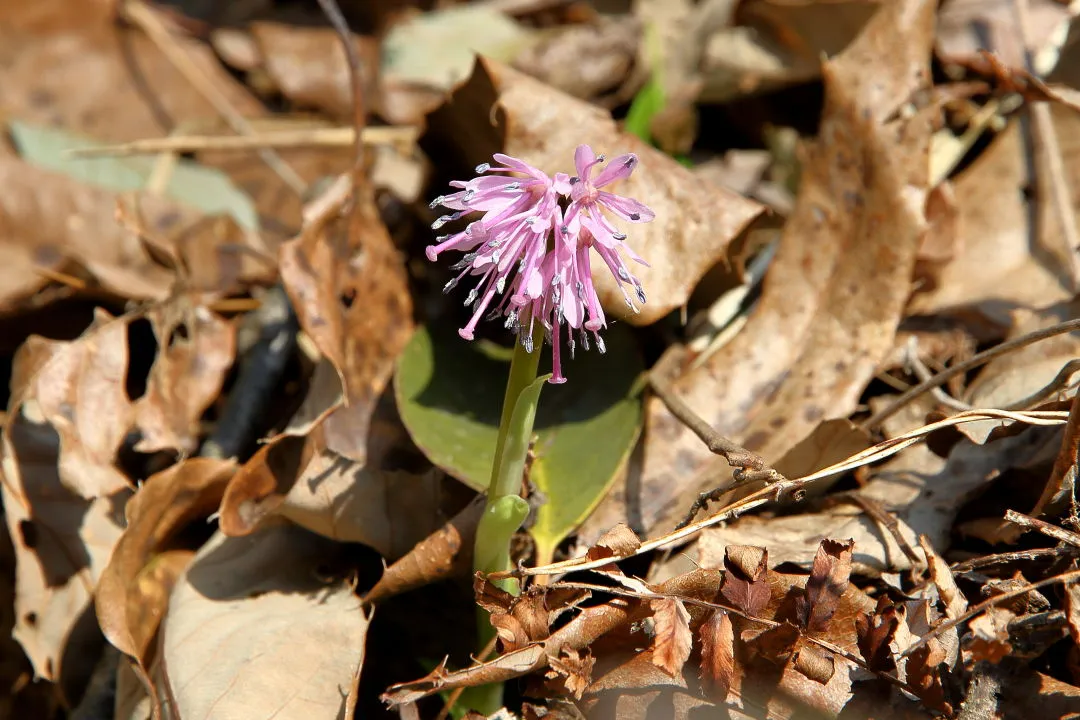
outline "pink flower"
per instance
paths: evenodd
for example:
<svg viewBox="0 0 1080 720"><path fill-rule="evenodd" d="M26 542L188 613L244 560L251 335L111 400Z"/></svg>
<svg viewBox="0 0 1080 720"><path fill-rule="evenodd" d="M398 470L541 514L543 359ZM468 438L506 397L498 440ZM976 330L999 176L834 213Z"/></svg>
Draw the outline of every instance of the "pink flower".
<svg viewBox="0 0 1080 720"><path fill-rule="evenodd" d="M500 154L493 156L503 167L477 166L478 178L450 183L460 191L436 198L431 207L441 205L456 212L440 217L432 226L435 230L474 211L485 215L454 234L441 236L426 252L433 262L442 251L453 250L467 253L452 269L462 271L443 288L447 293L467 274L481 277L464 302L475 310L468 324L458 332L464 339L473 340L476 324L498 295L502 296L488 318L505 315L505 327L517 333L523 346L531 353L536 322L540 322L553 349L553 383L565 382L561 366L562 329L565 324L571 358L575 350L574 330L587 351L590 331L600 352L607 350L599 332L607 323L592 281L590 249L595 250L615 277L630 309L638 311L623 285L631 286L641 304L647 300L640 282L628 270L618 251L623 250L632 260L647 264L624 243L626 235L618 231L603 211L632 222L649 222L655 214L640 202L598 189L630 176L637 163L636 154L621 155L592 179L592 169L605 160L583 144L575 152L576 177L559 172L553 180L540 170L516 158Z"/></svg>

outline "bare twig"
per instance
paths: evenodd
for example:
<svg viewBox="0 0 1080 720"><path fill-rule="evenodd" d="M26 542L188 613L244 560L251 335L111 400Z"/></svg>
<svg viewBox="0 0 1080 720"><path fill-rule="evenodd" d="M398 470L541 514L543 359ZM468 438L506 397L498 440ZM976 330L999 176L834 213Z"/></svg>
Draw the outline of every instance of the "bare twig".
<svg viewBox="0 0 1080 720"><path fill-rule="evenodd" d="M1060 527L1015 511L1010 509L1005 514L1006 521L1037 531L1049 537L1080 549L1080 535Z"/></svg>
<svg viewBox="0 0 1080 720"><path fill-rule="evenodd" d="M860 424L861 429L871 429L878 426L916 398L933 389L943 385L952 378L967 372L984 364L995 358L1044 339L1066 333L1080 330L1080 319L1074 319L1043 328L1002 343L977 354L967 360L952 366L907 391L901 395L890 405Z"/></svg>
<svg viewBox="0 0 1080 720"><path fill-rule="evenodd" d="M905 349L905 361L920 382L928 382L933 375L918 356L918 338L913 334L909 339ZM935 400L948 407L962 412L973 409L971 405L949 395L940 387L936 387L930 390Z"/></svg>
<svg viewBox="0 0 1080 720"><path fill-rule="evenodd" d="M1080 289L1080 236L1078 232L1071 198L1072 194L1065 170L1060 146L1048 103L1028 103L1028 108L1032 121L1030 126L1036 161L1041 159L1049 181L1050 199L1058 219L1067 256L1069 260L1074 291ZM1030 20L1029 0L1013 0L1017 22L1024 48L1025 65L1028 72L1034 74L1032 58L1033 47Z"/></svg>
<svg viewBox="0 0 1080 720"><path fill-rule="evenodd" d="M362 171L364 164L362 137L366 123L366 111L362 77L360 71L361 62L353 36L343 15L335 0L318 0L320 6L337 34L347 61L351 87L354 135L353 140L355 156L354 161L354 171L358 174Z"/></svg>
<svg viewBox="0 0 1080 720"><path fill-rule="evenodd" d="M444 705L434 720L444 720L449 716L458 700L465 690L465 685L452 690L447 697ZM495 651L498 640L497 633L488 642L479 654L475 659L479 663L485 662Z"/></svg>
<svg viewBox="0 0 1080 720"><path fill-rule="evenodd" d="M254 135L255 131L247 120L234 108L229 100L210 78L195 64L162 22L155 12L141 0L128 0L121 5L125 17L142 29L178 71L198 90L226 121L235 132L242 135ZM304 180L272 149L264 148L259 150L259 156L296 194L303 194L306 188Z"/></svg>
<svg viewBox="0 0 1080 720"><path fill-rule="evenodd" d="M1075 555L1080 554L1080 548L1068 547L1044 548L1008 552L978 557L953 564L950 568L954 574L964 574L993 565L1019 561L1033 561L1048 557L1059 557L1063 555Z"/></svg>
<svg viewBox="0 0 1080 720"><path fill-rule="evenodd" d="M736 486L762 481L769 483L782 483L787 479L767 464L764 459L718 433L673 392L667 384L650 373L650 386L671 413L704 442L709 451L724 458L730 467L734 468L735 486L721 487L701 494L693 503L686 516L675 528L680 529L689 525L699 511Z"/></svg>
<svg viewBox="0 0 1080 720"><path fill-rule="evenodd" d="M908 657L915 651L924 646L933 639L962 623L974 618L986 610L997 605L1022 596L1037 589L1054 584L1068 583L1080 579L1080 570L1075 570L1034 583L1028 584L992 597L976 605L954 618L947 620L931 630L901 653L899 657Z"/></svg>
<svg viewBox="0 0 1080 720"><path fill-rule="evenodd" d="M890 457L923 440L926 436L939 429L989 419L1005 420L1043 426L1062 425L1066 420L1069 413L1061 411L1040 411L1016 412L987 409L966 412L926 425L857 453L840 462L797 479L787 480L763 488L733 502L704 519L643 543L632 555L636 556L679 543L707 528L732 519L773 502L785 493L799 493L807 486L822 479L835 476ZM507 572L490 574L489 579L561 574L598 568L611 562L610 557L591 561L585 555L539 567L515 569Z"/></svg>
<svg viewBox="0 0 1080 720"><path fill-rule="evenodd" d="M255 149L273 147L282 148L327 147L352 146L356 140L354 127L326 127L262 132L251 136L228 135L182 135L142 139L120 144L72 149L64 153L69 157L119 157L166 152L186 153L206 150L219 151L249 151ZM362 132L361 140L364 145L373 146L390 145L404 150L415 145L419 130L415 127L397 126L383 127L365 127Z"/></svg>
<svg viewBox="0 0 1080 720"><path fill-rule="evenodd" d="M924 562L900 531L900 523L896 516L876 500L865 496L857 492L852 492L841 497L855 504L880 525L888 531L901 550L914 566L922 566Z"/></svg>

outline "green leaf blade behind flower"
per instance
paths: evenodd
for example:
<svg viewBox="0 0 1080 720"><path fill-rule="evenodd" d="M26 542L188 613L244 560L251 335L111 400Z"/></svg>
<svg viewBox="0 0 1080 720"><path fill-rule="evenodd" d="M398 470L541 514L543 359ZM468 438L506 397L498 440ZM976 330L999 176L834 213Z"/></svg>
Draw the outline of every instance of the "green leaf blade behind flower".
<svg viewBox="0 0 1080 720"><path fill-rule="evenodd" d="M636 395L634 385L644 368L633 338L627 328L616 326L604 334L608 353L578 351L575 361L564 351L564 370L569 382L544 388L536 418L534 458L529 473L536 490L546 497L531 529L540 559L546 556L587 517L616 479L640 433L642 418L641 397ZM412 439L434 464L479 492L487 489L492 465L502 397L510 364L478 343L467 343L451 332L420 327L398 361L394 384L397 403L404 423ZM550 366L549 358L541 359L541 369Z"/></svg>

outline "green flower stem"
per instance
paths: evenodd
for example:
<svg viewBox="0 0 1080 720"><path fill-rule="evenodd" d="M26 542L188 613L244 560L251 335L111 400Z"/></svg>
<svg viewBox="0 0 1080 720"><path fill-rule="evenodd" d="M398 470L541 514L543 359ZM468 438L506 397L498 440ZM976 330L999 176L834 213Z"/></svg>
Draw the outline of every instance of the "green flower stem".
<svg viewBox="0 0 1080 720"><path fill-rule="evenodd" d="M525 463L533 429L539 395L549 375L538 378L537 373L543 332L539 327L533 343L534 352L528 352L520 342L515 344L501 416L485 510L478 524L474 548L474 570L487 574L511 569L510 542L530 511L528 504L520 495ZM473 709L489 715L502 707L502 684L497 683L472 689L468 702ZM485 648L495 634L486 612L477 608L479 647ZM520 591L517 579L506 579L495 583L503 589L516 595Z"/></svg>

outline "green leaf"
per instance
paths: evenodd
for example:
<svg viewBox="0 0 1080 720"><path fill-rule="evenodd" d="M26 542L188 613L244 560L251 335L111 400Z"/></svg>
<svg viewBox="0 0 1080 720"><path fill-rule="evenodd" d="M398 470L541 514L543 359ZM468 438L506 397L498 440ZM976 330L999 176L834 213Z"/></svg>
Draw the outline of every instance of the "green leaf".
<svg viewBox="0 0 1080 720"><path fill-rule="evenodd" d="M587 517L611 485L637 439L642 419L641 399L633 387L643 368L632 336L624 326L614 326L605 335L608 354L578 352L575 360L563 357L567 384L545 387L535 421L536 445L529 477L547 500L539 509L532 531L540 558L549 557L559 543ZM420 327L399 360L395 377L395 392L402 419L414 441L433 463L477 490L486 490L490 477L502 401L509 365L451 332ZM540 367L550 367L550 359L544 357Z"/></svg>
<svg viewBox="0 0 1080 720"><path fill-rule="evenodd" d="M115 157L79 158L68 156L68 150L99 147L101 143L57 129L31 125L11 119L7 125L16 148L22 158L31 164L44 169L61 173L87 184L116 192L131 192L145 189L155 166L155 159L148 157ZM259 228L258 216L251 198L236 187L225 173L181 158L172 170L163 194L179 203L201 211L208 215L230 215L242 229L255 231Z"/></svg>
<svg viewBox="0 0 1080 720"><path fill-rule="evenodd" d="M653 117L663 110L666 101L664 91L658 78L655 74L636 94L631 104L624 122L624 127L626 131L635 135L647 143L652 143L651 124Z"/></svg>

